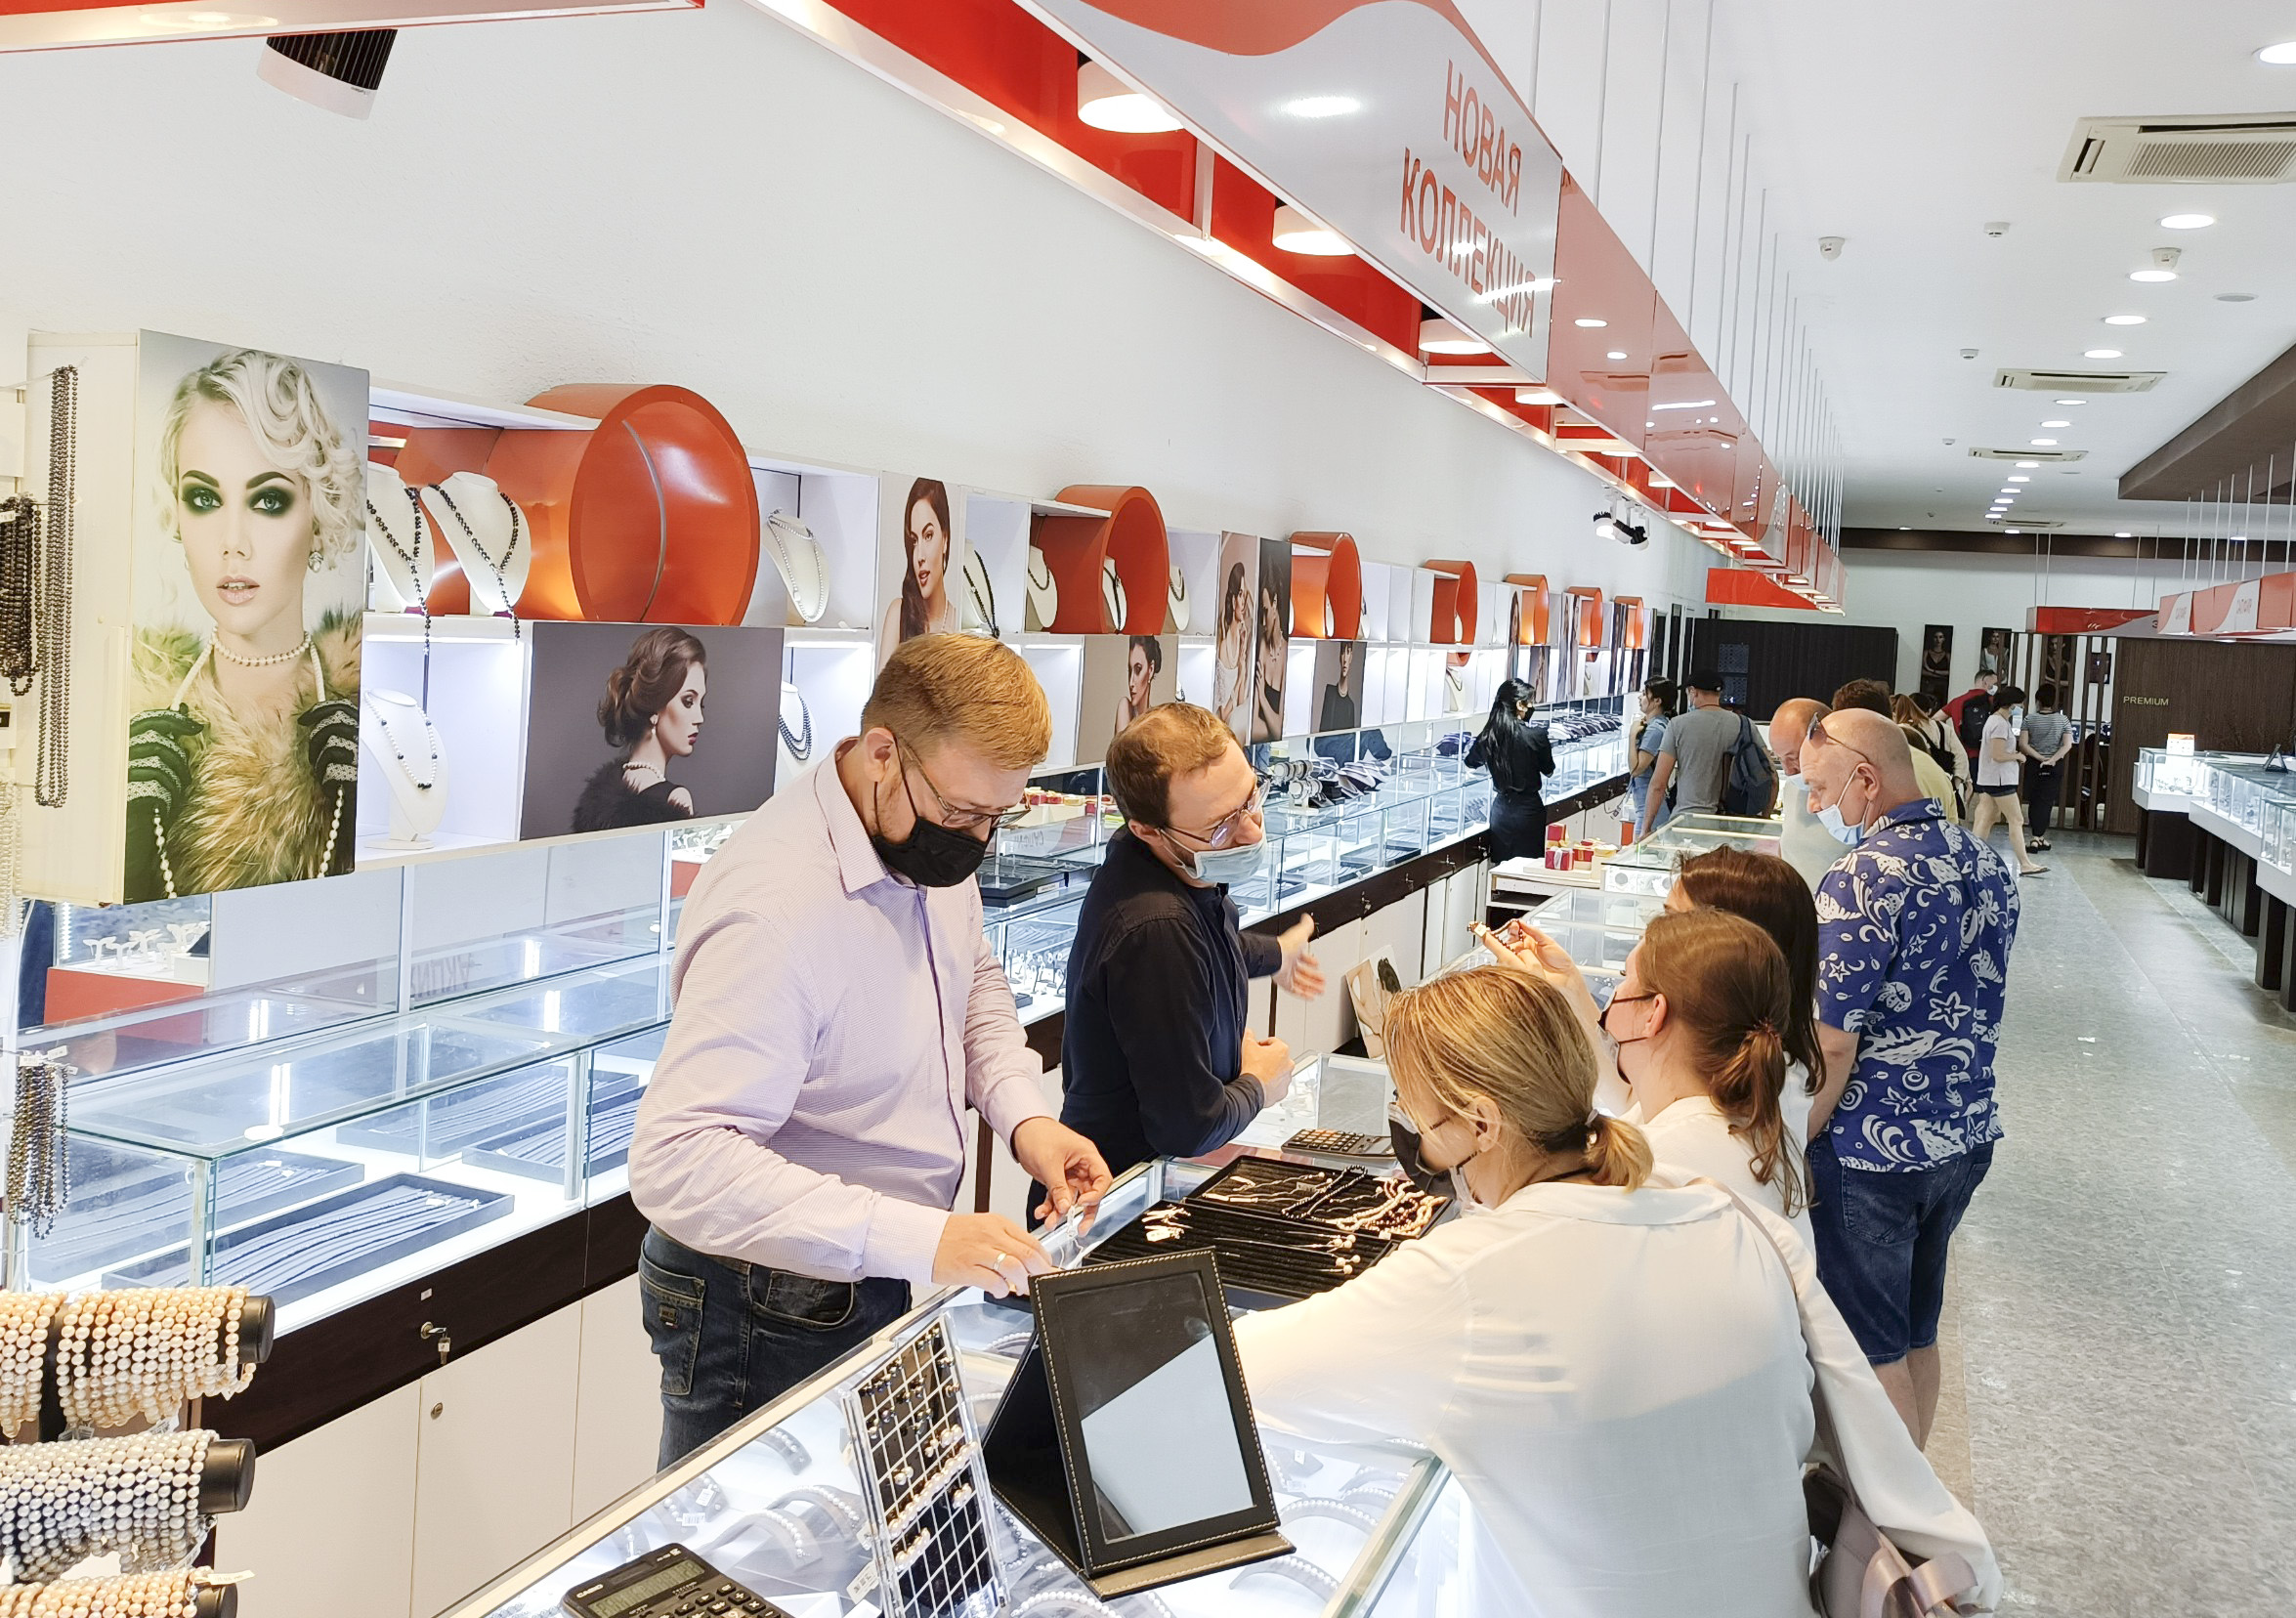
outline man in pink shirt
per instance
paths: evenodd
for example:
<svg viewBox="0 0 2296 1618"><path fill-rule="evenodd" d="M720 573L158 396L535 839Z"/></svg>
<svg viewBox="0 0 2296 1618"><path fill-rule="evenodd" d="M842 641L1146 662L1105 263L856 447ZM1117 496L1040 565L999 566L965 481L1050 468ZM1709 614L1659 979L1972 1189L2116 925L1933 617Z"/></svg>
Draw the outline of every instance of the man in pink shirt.
<svg viewBox="0 0 2296 1618"><path fill-rule="evenodd" d="M1006 1138L1021 1168L1049 1189L1039 1217L1095 1204L1111 1180L1099 1152L1050 1115L1001 967L987 943L975 870L1049 743L1049 707L1031 670L1011 649L980 637L935 633L902 643L880 672L861 718L862 733L763 805L711 859L685 903L673 977L676 1011L638 1117L629 1158L632 1198L652 1222L639 1266L645 1323L662 1367L664 1467L841 1356L909 1308L913 1287L970 1284L1003 1297L1051 1267L1035 1239L1001 1214L951 1213L965 1170L968 1107Z"/></svg>

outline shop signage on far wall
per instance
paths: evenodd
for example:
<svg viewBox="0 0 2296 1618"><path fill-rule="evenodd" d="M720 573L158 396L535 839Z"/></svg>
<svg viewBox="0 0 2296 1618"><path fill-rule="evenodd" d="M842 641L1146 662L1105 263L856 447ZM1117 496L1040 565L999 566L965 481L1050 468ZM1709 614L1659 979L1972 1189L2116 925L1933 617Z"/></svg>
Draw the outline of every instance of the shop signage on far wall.
<svg viewBox="0 0 2296 1618"><path fill-rule="evenodd" d="M1534 377L1546 376L1561 162L1458 11L1444 0L1299 0L1284 5L1207 5L1195 0L1022 0L1094 57L1161 98L1236 159Z"/></svg>

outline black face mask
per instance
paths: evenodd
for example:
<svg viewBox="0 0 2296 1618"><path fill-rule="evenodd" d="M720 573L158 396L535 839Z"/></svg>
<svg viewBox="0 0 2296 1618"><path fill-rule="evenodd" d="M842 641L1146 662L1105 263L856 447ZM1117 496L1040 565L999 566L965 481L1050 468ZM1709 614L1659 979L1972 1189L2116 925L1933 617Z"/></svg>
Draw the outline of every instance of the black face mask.
<svg viewBox="0 0 2296 1618"><path fill-rule="evenodd" d="M888 870L921 887L940 888L957 886L974 875L988 853L988 842L931 821L916 808L904 766L902 774L903 788L913 812L914 828L906 842L892 843L879 832L871 832L871 844Z"/></svg>
<svg viewBox="0 0 2296 1618"><path fill-rule="evenodd" d="M1399 1108L1391 1105L1387 1111L1391 1145L1399 1167L1407 1178L1422 1191L1432 1194L1449 1192L1451 1171L1428 1168L1422 1155L1421 1134Z"/></svg>

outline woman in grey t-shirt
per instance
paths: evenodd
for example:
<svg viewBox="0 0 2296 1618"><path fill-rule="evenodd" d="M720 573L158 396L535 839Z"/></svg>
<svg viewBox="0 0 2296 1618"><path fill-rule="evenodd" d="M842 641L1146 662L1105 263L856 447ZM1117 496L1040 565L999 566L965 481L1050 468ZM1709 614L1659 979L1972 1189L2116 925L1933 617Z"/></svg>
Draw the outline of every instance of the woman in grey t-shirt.
<svg viewBox="0 0 2296 1618"><path fill-rule="evenodd" d="M2051 847L2046 834L2059 800L2062 764L2073 743L2073 727L2068 717L2060 710L2061 689L2053 682L2042 682L2034 692L2034 708L2024 716L2017 741L2018 751L2029 762L2023 776L2027 802L2027 852L2046 850Z"/></svg>

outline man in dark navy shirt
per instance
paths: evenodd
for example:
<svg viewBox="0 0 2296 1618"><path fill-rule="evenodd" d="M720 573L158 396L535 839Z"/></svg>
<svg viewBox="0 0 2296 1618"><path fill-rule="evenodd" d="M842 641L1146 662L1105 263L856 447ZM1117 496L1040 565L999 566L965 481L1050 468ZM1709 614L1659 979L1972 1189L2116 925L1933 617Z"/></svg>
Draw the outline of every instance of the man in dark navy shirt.
<svg viewBox="0 0 2296 1618"><path fill-rule="evenodd" d="M1228 1142L1290 1087L1291 1055L1284 1042L1256 1037L1248 1026L1249 981L1272 975L1291 993L1312 1000L1326 985L1307 945L1314 921L1305 917L1278 938L1243 935L1226 886L1253 873L1265 850L1256 779L1230 731L1211 711L1174 703L1153 709L1116 737L1105 764L1109 788L1128 819L1114 838L1083 905L1069 961L1063 1054L1063 1122L1097 1144L1115 1173L1156 1155L1197 1156Z"/></svg>

